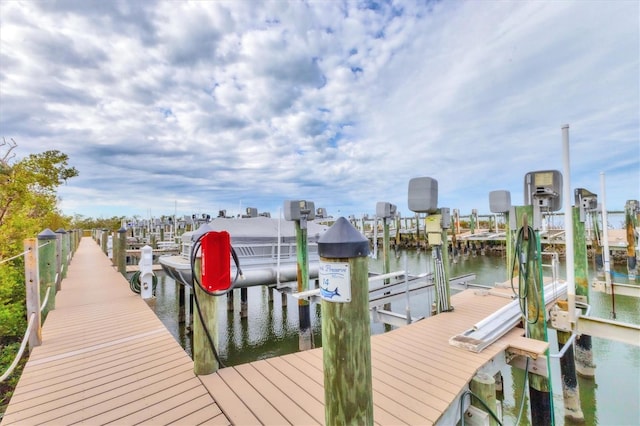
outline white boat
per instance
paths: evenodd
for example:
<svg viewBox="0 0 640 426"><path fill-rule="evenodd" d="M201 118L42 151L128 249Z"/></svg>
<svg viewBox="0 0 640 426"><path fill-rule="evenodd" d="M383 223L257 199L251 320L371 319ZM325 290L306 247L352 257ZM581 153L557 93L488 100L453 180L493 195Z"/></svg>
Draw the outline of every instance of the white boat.
<svg viewBox="0 0 640 426"><path fill-rule="evenodd" d="M297 268L296 235L294 222L260 216L248 218L216 218L204 225L210 231L226 231L230 234L231 244L237 254L243 277L238 277L234 262L232 262L231 276L234 280L234 287L239 288L259 285L282 284L297 280ZM191 262L190 258L195 233L196 237L204 231L201 229L184 233L181 237L181 253L177 255L167 255L159 257L159 262L166 273L175 280L185 285L192 286ZM317 221L308 221L307 226L309 273L309 279L318 277L319 258L317 248L317 239L330 227L326 223Z"/></svg>

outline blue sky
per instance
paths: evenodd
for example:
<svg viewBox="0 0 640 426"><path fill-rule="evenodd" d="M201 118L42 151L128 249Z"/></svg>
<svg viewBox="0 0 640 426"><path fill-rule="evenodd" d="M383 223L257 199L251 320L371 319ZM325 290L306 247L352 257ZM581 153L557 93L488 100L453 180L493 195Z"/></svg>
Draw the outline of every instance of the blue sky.
<svg viewBox="0 0 640 426"><path fill-rule="evenodd" d="M233 214L250 207L277 214L285 199L307 199L336 216L375 212L376 201L393 202L403 214L408 214L407 191L409 179L425 175L438 180L438 206L489 213L489 191L509 189L514 204L522 204L524 174L535 170L563 169L561 125L570 124L571 185L600 193L600 172L606 173L607 208L620 211L627 199L640 199L640 3L636 1L386 1L382 2L320 1L198 1L87 1L0 1L0 136L17 141L19 157L53 148L65 152L81 174L59 190L64 214L97 217L211 213L224 209Z"/></svg>

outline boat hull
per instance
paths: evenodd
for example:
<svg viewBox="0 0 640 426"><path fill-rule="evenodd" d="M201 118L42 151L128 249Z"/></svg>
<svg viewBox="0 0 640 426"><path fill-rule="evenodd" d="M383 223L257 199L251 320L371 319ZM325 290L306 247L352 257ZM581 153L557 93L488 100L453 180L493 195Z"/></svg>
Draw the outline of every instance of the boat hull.
<svg viewBox="0 0 640 426"><path fill-rule="evenodd" d="M254 286L267 285L297 281L297 263L287 262L279 265L275 264L251 265L241 266L243 274L241 277L237 275L235 266L232 267L231 276L234 281L234 288L242 288ZM192 286L192 274L190 265L188 260L180 256L160 256L159 261L167 275L184 285ZM309 267L309 278L313 279L318 278L319 262L310 262Z"/></svg>

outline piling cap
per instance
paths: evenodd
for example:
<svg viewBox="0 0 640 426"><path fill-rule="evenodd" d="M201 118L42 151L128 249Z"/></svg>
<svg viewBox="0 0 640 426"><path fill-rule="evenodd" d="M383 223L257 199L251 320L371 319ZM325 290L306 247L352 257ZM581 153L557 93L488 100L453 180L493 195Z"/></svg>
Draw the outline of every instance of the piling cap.
<svg viewBox="0 0 640 426"><path fill-rule="evenodd" d="M342 258L365 257L369 255L369 243L368 239L355 229L347 219L341 217L318 239L318 252L321 257L330 258Z"/></svg>
<svg viewBox="0 0 640 426"><path fill-rule="evenodd" d="M55 233L64 234L68 233L65 231L67 230L62 229L64 228L59 228L59 229L55 231Z"/></svg>
<svg viewBox="0 0 640 426"><path fill-rule="evenodd" d="M56 233L54 233L51 229L47 228L38 234L37 238L40 240L46 240L55 239L57 238Z"/></svg>
<svg viewBox="0 0 640 426"><path fill-rule="evenodd" d="M117 231L117 232L121 234L124 233L128 232L127 231L126 228L122 227Z"/></svg>

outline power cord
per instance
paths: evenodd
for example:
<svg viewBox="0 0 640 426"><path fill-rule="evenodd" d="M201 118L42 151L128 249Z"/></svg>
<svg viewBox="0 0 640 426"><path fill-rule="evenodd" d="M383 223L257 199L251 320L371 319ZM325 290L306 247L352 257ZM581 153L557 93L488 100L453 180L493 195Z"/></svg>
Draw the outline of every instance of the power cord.
<svg viewBox="0 0 640 426"><path fill-rule="evenodd" d="M540 312L540 306L538 294L539 277L535 271L539 270L536 266L538 262L537 251L537 235L530 226L525 225L519 229L516 239L514 254L511 270L511 287L514 294L518 297L521 312L523 317L529 325L537 323ZM527 307L527 299L529 291L529 282L530 274L533 269L533 301L535 308L535 314L533 319L529 319ZM518 259L518 291L515 290L514 283L514 271ZM524 240L530 240L526 251L523 250ZM535 264L533 268L529 268L529 259L534 259Z"/></svg>
<svg viewBox="0 0 640 426"><path fill-rule="evenodd" d="M194 288L194 299L199 318L208 340L214 356L220 367L224 368L225 366L218 353L212 337L208 329L203 315L200 306L197 294L195 290L195 284L208 295L217 296L225 295L233 290L233 284L237 281L238 277L242 277L242 273L238 257L235 249L231 246L231 255L236 266L236 275L230 288L224 291L218 291L212 292L205 288L198 277L195 268L195 263L196 255L201 248L201 241L205 234L201 234L194 243L191 249L190 258L190 262L192 281L192 288Z"/></svg>

